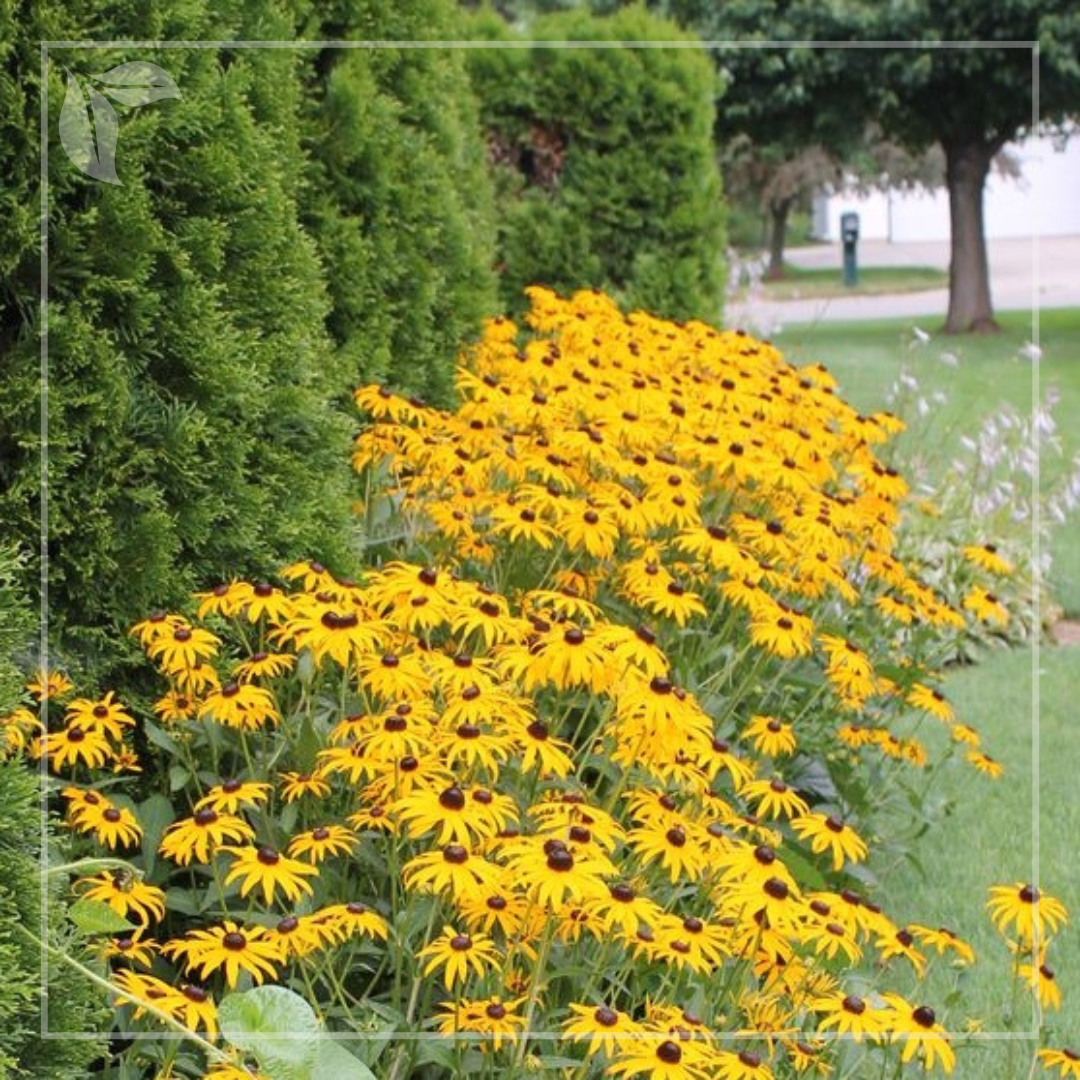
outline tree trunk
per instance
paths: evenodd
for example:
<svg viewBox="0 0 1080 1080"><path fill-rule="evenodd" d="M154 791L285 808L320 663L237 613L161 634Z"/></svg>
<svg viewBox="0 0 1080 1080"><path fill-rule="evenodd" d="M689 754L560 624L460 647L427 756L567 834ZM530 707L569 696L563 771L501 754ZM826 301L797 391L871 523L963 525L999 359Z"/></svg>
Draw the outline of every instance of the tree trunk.
<svg viewBox="0 0 1080 1080"><path fill-rule="evenodd" d="M948 333L990 333L1000 329L994 318L990 291L988 261L984 225L983 202L984 188L994 150L977 136L944 143L951 226L951 253L949 273L949 306L944 330Z"/></svg>
<svg viewBox="0 0 1080 1080"><path fill-rule="evenodd" d="M766 280L776 280L784 277L784 258L787 218L794 199L785 198L769 203L770 230L769 243L769 261L765 276Z"/></svg>

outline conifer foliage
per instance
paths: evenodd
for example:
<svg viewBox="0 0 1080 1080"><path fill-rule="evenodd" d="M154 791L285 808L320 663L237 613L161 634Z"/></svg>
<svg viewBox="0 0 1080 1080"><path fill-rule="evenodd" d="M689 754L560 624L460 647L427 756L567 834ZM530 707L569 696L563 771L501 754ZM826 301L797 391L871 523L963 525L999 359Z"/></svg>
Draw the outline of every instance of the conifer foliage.
<svg viewBox="0 0 1080 1080"><path fill-rule="evenodd" d="M533 47L470 49L466 55L478 96L497 183L503 304L520 311L524 286L539 281L563 292L581 287L602 287L630 306L640 306L671 317L719 318L723 298L725 221L713 136L716 99L721 89L709 57L671 23L637 8L602 17L580 10L536 17L521 34ZM516 34L490 10L473 16L467 29L470 37L511 42ZM649 48L554 46L566 42L649 42ZM654 47L669 40L673 47Z"/></svg>

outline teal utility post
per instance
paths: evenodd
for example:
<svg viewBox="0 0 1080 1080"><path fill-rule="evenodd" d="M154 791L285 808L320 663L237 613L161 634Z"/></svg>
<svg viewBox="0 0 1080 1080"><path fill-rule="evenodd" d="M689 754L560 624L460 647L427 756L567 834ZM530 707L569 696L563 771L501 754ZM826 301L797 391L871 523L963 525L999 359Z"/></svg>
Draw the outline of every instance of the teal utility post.
<svg viewBox="0 0 1080 1080"><path fill-rule="evenodd" d="M846 212L841 215L841 236L843 244L843 283L845 287L852 288L856 287L858 283L858 271L856 250L859 233L859 215L854 212Z"/></svg>

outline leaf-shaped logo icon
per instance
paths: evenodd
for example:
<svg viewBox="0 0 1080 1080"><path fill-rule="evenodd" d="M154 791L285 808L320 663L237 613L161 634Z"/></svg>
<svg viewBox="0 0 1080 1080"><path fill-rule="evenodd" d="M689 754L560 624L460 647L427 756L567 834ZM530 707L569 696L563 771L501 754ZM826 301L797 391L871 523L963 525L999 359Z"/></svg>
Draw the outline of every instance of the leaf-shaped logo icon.
<svg viewBox="0 0 1080 1080"><path fill-rule="evenodd" d="M59 130L61 143L70 160L85 174L108 183L122 185L115 171L115 155L118 133L118 120L112 105L93 87L89 88L89 107L81 86L75 76L66 68L69 77L67 91L60 115Z"/></svg>
<svg viewBox="0 0 1080 1080"><path fill-rule="evenodd" d="M138 107L163 98L183 98L172 77L157 65L146 61L132 61L119 65L100 75L87 77L86 91L72 72L66 68L68 79L67 91L60 115L59 130L61 144L74 165L87 175L112 184L121 185L115 169L115 157L119 127L117 114L104 94L129 107Z"/></svg>
<svg viewBox="0 0 1080 1080"><path fill-rule="evenodd" d="M160 67L147 61L131 61L117 66L102 74L91 76L105 94L124 105L138 107L163 98L183 98L171 76Z"/></svg>

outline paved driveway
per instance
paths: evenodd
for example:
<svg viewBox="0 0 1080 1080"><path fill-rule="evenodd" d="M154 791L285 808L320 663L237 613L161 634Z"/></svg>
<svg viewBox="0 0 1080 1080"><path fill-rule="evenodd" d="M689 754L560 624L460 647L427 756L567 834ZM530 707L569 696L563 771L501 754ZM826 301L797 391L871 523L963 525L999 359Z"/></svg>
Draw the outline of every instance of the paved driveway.
<svg viewBox="0 0 1080 1080"><path fill-rule="evenodd" d="M1080 306L1080 236L990 241L991 296L997 311ZM772 302L764 299L759 288L744 300L728 302L724 323L764 333L775 333L786 324L843 321L907 316L943 320L947 310L948 290L938 289L893 295L840 297ZM946 270L949 262L949 244L935 242L894 244L870 240L859 245L859 266L936 266ZM839 244L791 249L787 254L790 262L804 268L834 267L840 276L843 254Z"/></svg>

